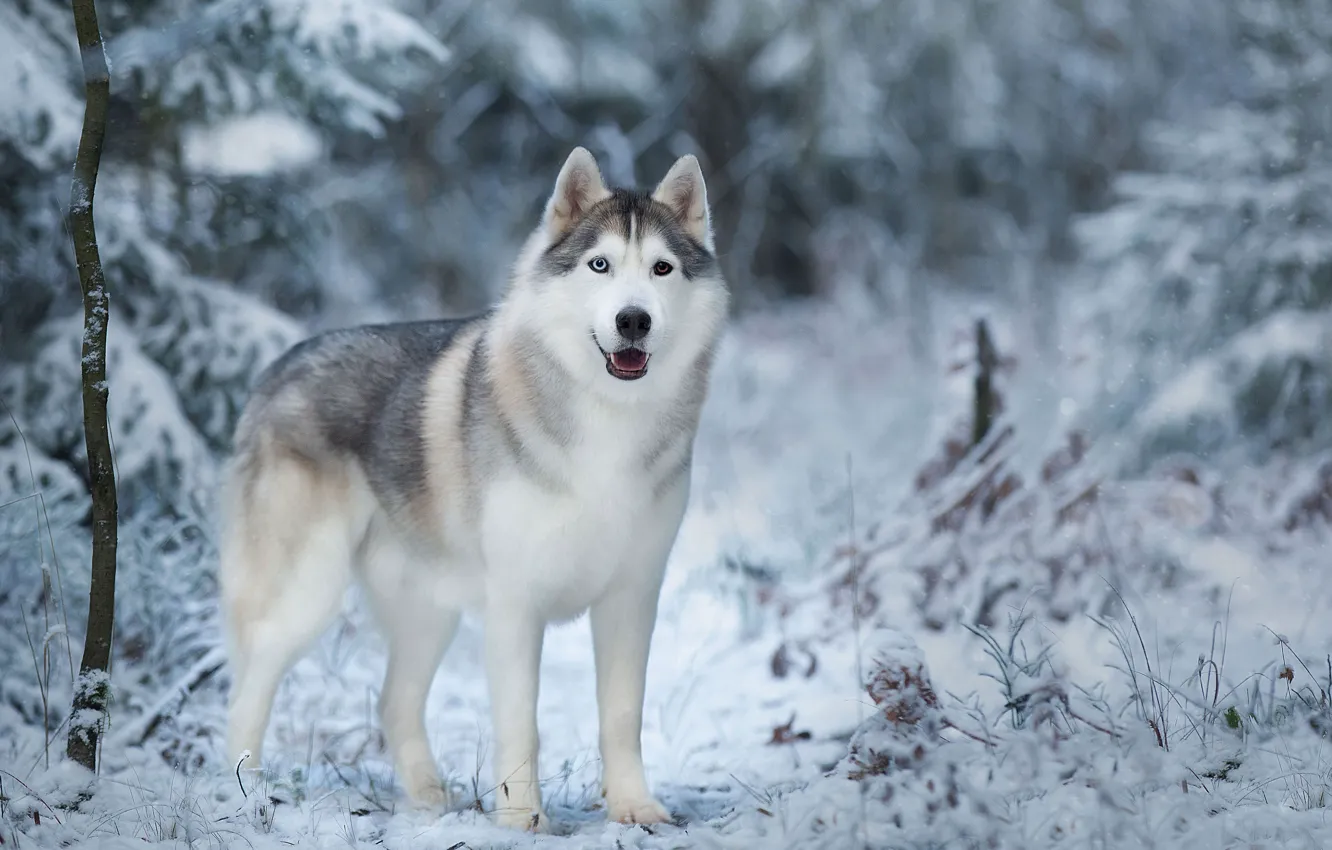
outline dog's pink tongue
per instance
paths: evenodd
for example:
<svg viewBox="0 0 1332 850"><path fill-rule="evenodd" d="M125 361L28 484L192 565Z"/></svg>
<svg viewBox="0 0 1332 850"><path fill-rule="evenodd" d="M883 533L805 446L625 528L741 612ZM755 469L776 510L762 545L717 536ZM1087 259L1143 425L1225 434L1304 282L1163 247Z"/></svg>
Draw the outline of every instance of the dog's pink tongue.
<svg viewBox="0 0 1332 850"><path fill-rule="evenodd" d="M630 348L611 354L613 366L623 371L640 371L646 364L647 356L644 351L634 348Z"/></svg>

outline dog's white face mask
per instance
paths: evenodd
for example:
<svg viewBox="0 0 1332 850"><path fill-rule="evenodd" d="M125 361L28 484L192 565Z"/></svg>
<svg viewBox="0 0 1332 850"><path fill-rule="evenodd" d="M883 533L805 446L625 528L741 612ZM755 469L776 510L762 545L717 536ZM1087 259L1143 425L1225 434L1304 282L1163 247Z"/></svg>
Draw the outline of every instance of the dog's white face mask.
<svg viewBox="0 0 1332 850"><path fill-rule="evenodd" d="M553 354L579 379L612 398L629 400L673 387L713 345L727 311L729 294L717 268L703 178L696 159L689 155L678 160L652 194L607 189L590 153L578 147L565 162L527 256L523 312L530 324L537 323Z"/></svg>

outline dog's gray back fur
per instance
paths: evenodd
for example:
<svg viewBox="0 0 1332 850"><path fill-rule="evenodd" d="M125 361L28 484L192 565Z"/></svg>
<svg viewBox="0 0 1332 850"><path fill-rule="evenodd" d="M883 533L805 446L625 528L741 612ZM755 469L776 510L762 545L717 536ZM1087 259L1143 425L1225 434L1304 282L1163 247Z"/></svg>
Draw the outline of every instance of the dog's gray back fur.
<svg viewBox="0 0 1332 850"><path fill-rule="evenodd" d="M268 367L259 377L236 433L236 472L244 488L255 470L249 468L263 439L272 440L275 448L319 466L335 460L357 460L377 498L391 515L402 511L425 490L427 465L423 420L430 371L462 330L485 319L488 313L464 319L409 322L363 326L326 332L300 342Z"/></svg>

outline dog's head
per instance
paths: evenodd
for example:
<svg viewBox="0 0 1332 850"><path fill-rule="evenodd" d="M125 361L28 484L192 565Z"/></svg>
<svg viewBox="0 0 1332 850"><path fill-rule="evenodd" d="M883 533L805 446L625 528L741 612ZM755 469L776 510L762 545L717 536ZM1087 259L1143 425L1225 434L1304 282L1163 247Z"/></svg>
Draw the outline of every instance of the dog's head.
<svg viewBox="0 0 1332 850"><path fill-rule="evenodd" d="M716 262L705 185L697 160L691 155L679 159L652 193L606 188L592 154L580 146L571 153L561 170L539 226L522 254L509 296L516 304L525 332L535 334L580 383L588 383L613 398L630 398L673 386L705 357L715 343L728 310L728 292Z"/></svg>

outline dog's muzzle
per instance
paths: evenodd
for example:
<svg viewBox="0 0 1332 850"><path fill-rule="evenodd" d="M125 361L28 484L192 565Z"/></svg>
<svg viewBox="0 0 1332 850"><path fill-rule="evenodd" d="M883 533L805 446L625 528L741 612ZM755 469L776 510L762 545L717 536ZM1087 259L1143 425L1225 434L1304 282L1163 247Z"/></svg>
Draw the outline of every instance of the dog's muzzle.
<svg viewBox="0 0 1332 850"><path fill-rule="evenodd" d="M607 352L597 341L597 346L605 359L607 372L615 378L626 381L639 379L647 374L650 355L642 349L632 346L628 346L613 352Z"/></svg>

